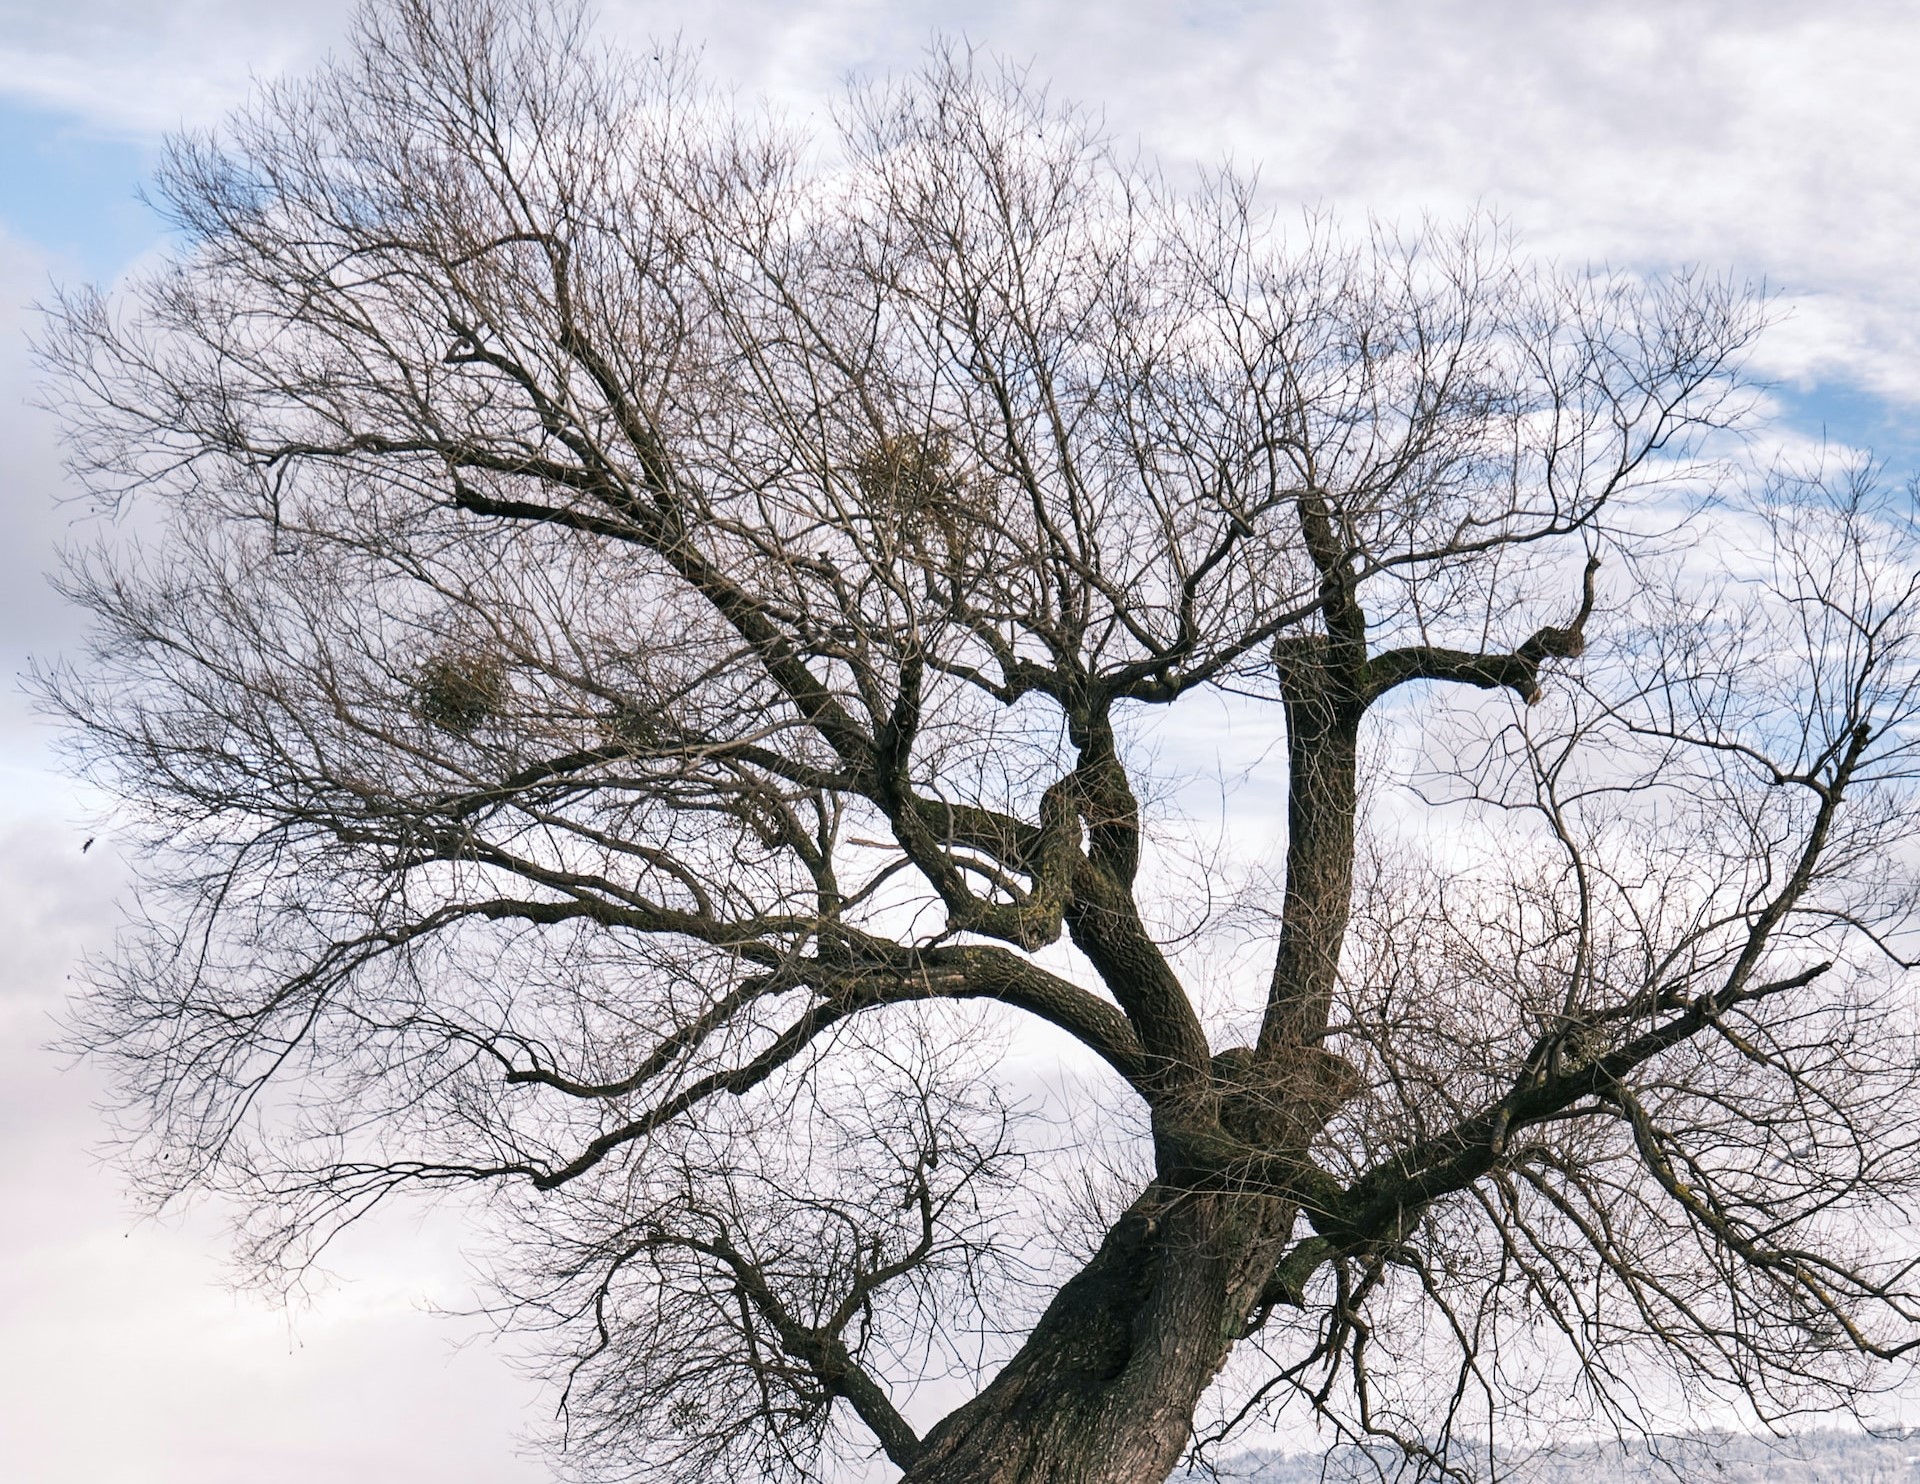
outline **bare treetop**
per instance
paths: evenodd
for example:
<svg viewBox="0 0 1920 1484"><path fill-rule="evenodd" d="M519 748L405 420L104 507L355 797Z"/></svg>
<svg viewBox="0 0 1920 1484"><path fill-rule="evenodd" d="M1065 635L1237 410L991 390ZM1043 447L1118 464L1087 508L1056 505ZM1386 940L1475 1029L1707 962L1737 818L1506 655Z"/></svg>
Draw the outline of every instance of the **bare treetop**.
<svg viewBox="0 0 1920 1484"><path fill-rule="evenodd" d="M853 92L823 141L727 109L673 56L641 64L602 50L567 9L394 0L364 12L351 53L170 154L159 185L181 245L119 303L77 293L50 313L46 349L87 488L160 511L152 541L107 537L68 577L98 621L92 655L41 684L146 849L142 923L98 971L77 1035L121 1073L132 1170L157 1198L207 1186L241 1198L249 1259L294 1272L340 1227L407 1186L474 1191L500 1219L511 1312L553 1332L569 1466L608 1476L822 1478L879 1455L912 1484L1131 1484L1167 1476L1190 1445L1295 1404L1443 1466L1463 1407L1522 1417L1550 1375L1578 1410L1636 1420L1629 1369L1656 1359L1765 1413L1860 1395L1920 1334L1899 1216L1915 1184L1908 826L1916 550L1906 508L1861 474L1790 478L1741 465L1739 360L1764 317L1748 291L1702 275L1653 280L1532 265L1493 224L1403 233L1276 217L1232 174L1177 188L1023 79L952 47L912 78ZM1211 694L1285 744L1286 838L1234 840L1242 857L1285 849L1284 882L1235 928L1261 944L1258 982L1208 983L1165 934L1168 844L1143 814L1145 719ZM1135 1186L1024 1114L1003 1049L1076 1044L1137 1122Z"/></svg>

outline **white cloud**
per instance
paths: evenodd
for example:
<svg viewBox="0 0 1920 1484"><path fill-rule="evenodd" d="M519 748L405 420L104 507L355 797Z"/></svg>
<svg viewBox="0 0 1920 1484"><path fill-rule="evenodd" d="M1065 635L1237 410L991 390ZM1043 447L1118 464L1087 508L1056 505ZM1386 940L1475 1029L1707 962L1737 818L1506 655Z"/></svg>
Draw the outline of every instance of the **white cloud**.
<svg viewBox="0 0 1920 1484"><path fill-rule="evenodd" d="M351 6L336 0L317 0L310 4L247 4L240 0L173 0L161 5L132 0L79 0L70 4L48 4L41 0L0 0L0 90L17 100L79 117L108 133L149 135L186 125L208 126L246 96L252 76L267 77L308 65L342 34Z"/></svg>
<svg viewBox="0 0 1920 1484"><path fill-rule="evenodd" d="M1474 0L1392 0L1336 8L1314 3L1110 4L833 0L804 4L605 1L603 25L636 41L679 33L705 49L715 75L807 111L848 71L910 68L935 30L957 31L1021 61L1166 155L1259 163L1276 199L1401 214L1489 207L1511 216L1538 247L1561 256L1661 265L1690 260L1766 278L1833 325L1826 350L1781 336L1769 355L1783 373L1846 377L1887 395L1920 398L1920 291L1909 287L1908 246L1920 232L1911 161L1920 155L1920 116L1910 81L1920 70L1920 12L1894 4L1795 5L1727 0L1583 7ZM201 0L158 6L123 0L0 2L0 94L81 115L98 128L141 133L215 121L259 77L307 65L343 36L350 8L341 0L296 6Z"/></svg>

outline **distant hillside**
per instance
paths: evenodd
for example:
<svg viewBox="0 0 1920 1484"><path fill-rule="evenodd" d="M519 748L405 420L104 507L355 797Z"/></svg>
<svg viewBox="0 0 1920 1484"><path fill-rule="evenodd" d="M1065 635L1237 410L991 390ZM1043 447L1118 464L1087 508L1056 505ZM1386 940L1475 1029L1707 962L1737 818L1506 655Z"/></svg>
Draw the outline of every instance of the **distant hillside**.
<svg viewBox="0 0 1920 1484"><path fill-rule="evenodd" d="M1631 1445L1585 1444L1536 1455L1511 1454L1498 1459L1497 1477L1504 1484L1920 1484L1920 1431L1875 1437L1822 1431L1781 1440L1759 1440L1743 1435L1719 1434L1654 1438ZM1255 1450L1219 1461L1214 1476L1225 1484L1379 1484L1397 1479L1391 1456L1380 1452L1377 1466L1361 1449L1349 1447L1321 1456ZM1459 1462L1477 1479L1493 1478L1483 1451L1477 1458L1463 1453ZM1189 1476L1196 1484L1210 1476L1202 1473Z"/></svg>

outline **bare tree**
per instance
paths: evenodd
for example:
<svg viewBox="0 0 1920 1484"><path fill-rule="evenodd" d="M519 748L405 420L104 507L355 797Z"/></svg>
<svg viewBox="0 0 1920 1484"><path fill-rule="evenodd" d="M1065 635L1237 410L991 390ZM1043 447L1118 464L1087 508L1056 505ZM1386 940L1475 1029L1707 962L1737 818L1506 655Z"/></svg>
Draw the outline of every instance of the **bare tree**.
<svg viewBox="0 0 1920 1484"><path fill-rule="evenodd" d="M78 294L55 305L46 339L85 487L149 511L147 540L105 537L67 579L98 620L90 659L41 683L144 847L144 917L97 973L76 1034L120 1073L131 1168L156 1198L209 1187L241 1198L250 1259L285 1272L394 1191L463 1191L496 1216L513 1314L551 1330L572 1466L612 1477L812 1479L883 1457L910 1484L1139 1484L1287 1404L1450 1469L1456 1418L1520 1416L1544 1394L1631 1425L1651 1361L1772 1415L1859 1396L1920 1338L1907 1205L1920 1180L1909 946L1916 552L1907 506L1859 471L1799 480L1748 467L1738 360L1764 316L1750 292L1702 276L1649 280L1528 265L1492 225L1410 234L1277 224L1230 174L1183 189L1114 150L1093 121L958 49L906 82L853 92L824 143L727 111L674 59L636 64L598 48L575 13L531 4L388 0L362 15L350 53L171 153L159 184L182 246L117 304ZM1156 720L1199 708L1269 730L1287 789L1283 877L1261 889L1262 837L1181 867L1177 811L1152 809ZM1084 1060L1078 1142L1011 1076L1010 1051Z"/></svg>

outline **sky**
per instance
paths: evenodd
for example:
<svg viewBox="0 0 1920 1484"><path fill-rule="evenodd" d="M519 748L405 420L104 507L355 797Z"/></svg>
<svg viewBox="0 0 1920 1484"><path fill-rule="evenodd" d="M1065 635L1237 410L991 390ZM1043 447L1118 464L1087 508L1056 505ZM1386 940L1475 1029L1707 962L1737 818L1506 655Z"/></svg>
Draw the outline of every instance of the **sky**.
<svg viewBox="0 0 1920 1484"><path fill-rule="evenodd" d="M138 190L169 130L212 126L260 80L305 69L342 39L350 10L336 0L0 0L0 672L0 1148L0 1470L30 1484L316 1484L354 1476L513 1484L547 1477L515 1439L546 1401L459 1310L472 1297L454 1217L397 1215L336 1256L337 1282L290 1311L229 1287L217 1208L151 1221L134 1217L98 1153L103 1133L92 1074L46 1051L74 964L110 939L127 873L12 676L75 645L79 627L43 579L59 544L83 519L61 470L57 424L33 405L32 304L58 284L112 281L166 245ZM1920 465L1920 275L1912 271L1920 214L1920 10L1907 4L1571 0L1215 0L1211 3L1030 0L711 0L705 5L604 0L602 28L637 42L674 35L704 52L709 74L802 119L819 113L846 76L910 68L935 33L956 33L1021 63L1175 168L1227 158L1257 168L1273 200L1400 221L1495 211L1541 256L1651 272L1696 264L1768 284L1780 317L1753 365L1771 384L1764 438L1875 449L1897 478Z"/></svg>

